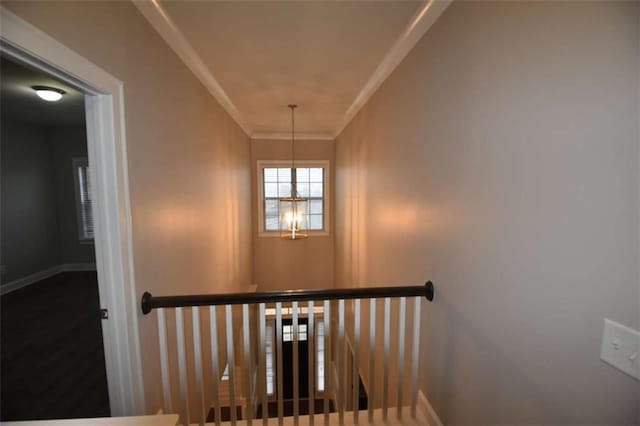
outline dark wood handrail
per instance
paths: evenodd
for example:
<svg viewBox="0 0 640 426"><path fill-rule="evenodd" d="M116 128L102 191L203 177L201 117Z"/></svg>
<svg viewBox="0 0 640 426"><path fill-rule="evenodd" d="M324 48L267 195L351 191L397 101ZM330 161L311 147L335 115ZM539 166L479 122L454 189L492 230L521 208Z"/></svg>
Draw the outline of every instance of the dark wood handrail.
<svg viewBox="0 0 640 426"><path fill-rule="evenodd" d="M427 281L425 285L417 286L386 287L350 288L311 290L295 290L249 293L214 294L153 297L148 291L142 295L141 306L143 314L147 314L156 308L167 308L200 306L246 304L305 301L349 299L358 299L423 296L429 301L433 301L435 291L432 281Z"/></svg>

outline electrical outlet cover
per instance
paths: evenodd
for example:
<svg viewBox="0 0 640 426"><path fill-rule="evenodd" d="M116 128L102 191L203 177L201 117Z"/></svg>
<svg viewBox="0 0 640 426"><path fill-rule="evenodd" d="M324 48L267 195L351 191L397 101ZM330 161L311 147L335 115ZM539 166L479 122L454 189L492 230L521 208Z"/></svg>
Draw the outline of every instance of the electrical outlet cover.
<svg viewBox="0 0 640 426"><path fill-rule="evenodd" d="M640 332L605 318L601 352L601 359L611 365L625 373L639 380L640 380Z"/></svg>

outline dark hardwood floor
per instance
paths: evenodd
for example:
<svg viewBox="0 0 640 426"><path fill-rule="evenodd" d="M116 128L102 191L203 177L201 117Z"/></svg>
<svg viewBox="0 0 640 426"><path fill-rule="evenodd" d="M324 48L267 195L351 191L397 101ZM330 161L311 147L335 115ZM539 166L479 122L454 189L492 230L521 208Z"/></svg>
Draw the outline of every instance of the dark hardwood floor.
<svg viewBox="0 0 640 426"><path fill-rule="evenodd" d="M1 421L92 417L110 416L103 346L96 272L65 272L0 297L0 372L1 394L0 417Z"/></svg>

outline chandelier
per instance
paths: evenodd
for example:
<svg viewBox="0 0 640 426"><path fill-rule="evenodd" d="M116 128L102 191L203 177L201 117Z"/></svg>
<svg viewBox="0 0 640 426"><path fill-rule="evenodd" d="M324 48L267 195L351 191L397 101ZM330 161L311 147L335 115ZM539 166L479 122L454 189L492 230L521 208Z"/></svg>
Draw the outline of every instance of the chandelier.
<svg viewBox="0 0 640 426"><path fill-rule="evenodd" d="M281 237L290 240L296 240L308 237L309 221L309 200L300 196L297 190L297 171L295 165L295 111L297 105L291 104L287 106L291 111L291 190L290 197L279 199L279 212Z"/></svg>

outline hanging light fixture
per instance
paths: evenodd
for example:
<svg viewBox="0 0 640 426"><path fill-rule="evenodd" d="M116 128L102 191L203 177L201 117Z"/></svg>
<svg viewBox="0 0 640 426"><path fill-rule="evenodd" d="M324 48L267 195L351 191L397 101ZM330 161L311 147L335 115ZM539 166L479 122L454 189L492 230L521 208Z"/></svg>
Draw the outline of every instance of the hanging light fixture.
<svg viewBox="0 0 640 426"><path fill-rule="evenodd" d="M291 111L291 193L289 198L281 198L279 202L280 221L281 237L289 240L296 240L308 237L309 221L309 202L308 198L301 197L297 189L297 176L295 164L295 111L297 105L291 104L287 106Z"/></svg>

